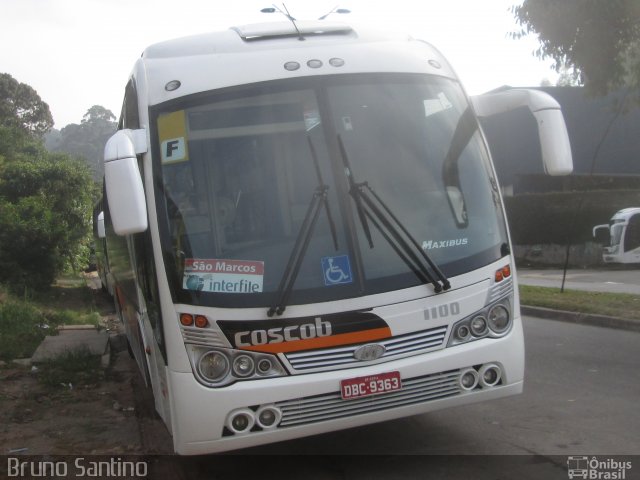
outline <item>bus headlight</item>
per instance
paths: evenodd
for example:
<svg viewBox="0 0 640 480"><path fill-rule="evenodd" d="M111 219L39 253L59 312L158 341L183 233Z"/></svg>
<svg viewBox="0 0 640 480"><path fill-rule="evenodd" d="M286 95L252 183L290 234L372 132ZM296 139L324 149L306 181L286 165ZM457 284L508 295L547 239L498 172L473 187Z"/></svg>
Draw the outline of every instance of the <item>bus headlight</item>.
<svg viewBox="0 0 640 480"><path fill-rule="evenodd" d="M238 377L245 378L251 375L254 371L254 367L255 363L251 357L247 355L239 355L234 359L233 366L233 373Z"/></svg>
<svg viewBox="0 0 640 480"><path fill-rule="evenodd" d="M482 316L475 316L470 322L470 329L473 335L477 337L483 336L487 331L487 320Z"/></svg>
<svg viewBox="0 0 640 480"><path fill-rule="evenodd" d="M210 351L201 356L198 362L197 369L201 376L206 380L210 382L215 382L221 379L227 375L229 371L229 360L225 355L217 351Z"/></svg>
<svg viewBox="0 0 640 480"><path fill-rule="evenodd" d="M489 310L488 319L489 323L489 327L491 331L497 334L502 334L510 327L511 321L509 311L504 305L500 304L494 306Z"/></svg>
<svg viewBox="0 0 640 480"><path fill-rule="evenodd" d="M220 387L228 385L240 380L248 380L285 376L288 374L275 355L261 353L219 348L212 348L196 345L186 344L187 349L194 374L200 383L210 387Z"/></svg>
<svg viewBox="0 0 640 480"><path fill-rule="evenodd" d="M448 346L453 346L484 338L498 338L504 336L510 331L512 324L511 306L512 302L511 297L506 297L492 304L462 320L457 322L453 325L452 332L449 339Z"/></svg>

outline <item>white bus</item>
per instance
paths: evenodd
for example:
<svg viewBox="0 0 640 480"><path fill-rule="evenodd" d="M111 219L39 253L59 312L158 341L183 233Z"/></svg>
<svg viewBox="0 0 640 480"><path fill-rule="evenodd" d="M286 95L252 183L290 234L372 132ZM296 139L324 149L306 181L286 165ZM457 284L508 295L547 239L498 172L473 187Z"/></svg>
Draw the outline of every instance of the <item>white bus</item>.
<svg viewBox="0 0 640 480"><path fill-rule="evenodd" d="M205 454L317 434L521 393L523 387L524 345L513 259L500 191L478 117L527 106L538 121L542 155L549 174L567 174L572 168L570 147L559 105L544 93L518 90L469 99L449 64L435 48L422 40L324 21L258 24L161 43L147 48L136 64L126 90L119 130L105 146L105 220L116 303L136 359L154 394L156 410L166 423L178 454Z"/></svg>
<svg viewBox="0 0 640 480"><path fill-rule="evenodd" d="M615 213L608 224L593 226L593 235L603 246L603 262L608 263L640 264L640 207L622 209Z"/></svg>

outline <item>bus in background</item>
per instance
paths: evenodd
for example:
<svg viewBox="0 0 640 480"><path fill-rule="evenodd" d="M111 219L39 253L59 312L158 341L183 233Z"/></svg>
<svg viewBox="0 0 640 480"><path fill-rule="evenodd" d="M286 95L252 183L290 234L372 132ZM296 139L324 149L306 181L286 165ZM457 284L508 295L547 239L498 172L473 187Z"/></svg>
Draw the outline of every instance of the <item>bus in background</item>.
<svg viewBox="0 0 640 480"><path fill-rule="evenodd" d="M634 208L625 208L615 213L608 224L593 226L593 235L596 240L603 245L603 261L607 263L640 264L640 207Z"/></svg>
<svg viewBox="0 0 640 480"><path fill-rule="evenodd" d="M138 364L154 394L156 409L171 433L177 454L201 454L236 449L368 424L520 393L523 387L524 345L514 264L500 190L478 118L526 106L537 120L543 160L548 174L562 175L572 171L571 151L559 104L539 91L515 90L469 98L445 58L429 43L406 36L324 21L247 25L152 45L136 63L126 88L119 130L105 146L105 190L109 205L104 214L116 305Z"/></svg>

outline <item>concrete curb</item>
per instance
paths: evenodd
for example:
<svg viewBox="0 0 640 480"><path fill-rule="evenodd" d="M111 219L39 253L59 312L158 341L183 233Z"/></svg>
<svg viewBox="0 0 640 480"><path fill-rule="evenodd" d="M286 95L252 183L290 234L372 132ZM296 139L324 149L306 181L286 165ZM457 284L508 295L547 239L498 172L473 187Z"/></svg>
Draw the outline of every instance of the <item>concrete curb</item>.
<svg viewBox="0 0 640 480"><path fill-rule="evenodd" d="M547 308L521 305L521 314L540 318L567 322L600 327L640 332L640 321L594 314L556 310Z"/></svg>

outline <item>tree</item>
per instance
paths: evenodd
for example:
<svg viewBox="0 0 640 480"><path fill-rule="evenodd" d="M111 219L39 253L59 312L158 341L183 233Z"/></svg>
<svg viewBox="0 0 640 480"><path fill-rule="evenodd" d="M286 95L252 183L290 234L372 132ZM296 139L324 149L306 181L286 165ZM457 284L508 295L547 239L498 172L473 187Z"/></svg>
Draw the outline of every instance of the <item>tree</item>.
<svg viewBox="0 0 640 480"><path fill-rule="evenodd" d="M580 86L578 75L576 71L564 65L558 70L559 76L557 80L556 85L562 87Z"/></svg>
<svg viewBox="0 0 640 480"><path fill-rule="evenodd" d="M103 169L103 151L107 140L117 129L116 117L110 110L98 105L94 105L86 112L80 124L69 124L60 131L60 135L54 150L84 158L90 167L96 180L102 177Z"/></svg>
<svg viewBox="0 0 640 480"><path fill-rule="evenodd" d="M15 289L26 287L41 289L49 286L68 264L77 269L86 264L84 259L87 255L87 240L91 227L91 210L96 188L85 163L71 158L67 155L49 153L40 144L34 152L14 152L0 164L0 281Z"/></svg>
<svg viewBox="0 0 640 480"><path fill-rule="evenodd" d="M10 75L6 73L0 73L0 126L7 128L25 132L38 137L42 137L53 125L53 119L47 104L43 102L35 90L28 85L19 82Z"/></svg>
<svg viewBox="0 0 640 480"><path fill-rule="evenodd" d="M602 95L626 85L640 92L640 2L636 0L524 0L523 5L511 7L516 19L523 29L513 35L516 39L531 33L538 35L541 46L534 54L542 59L551 58L555 60L555 68L559 73L564 68L574 69L575 73L574 79L583 84L594 94Z"/></svg>

